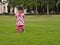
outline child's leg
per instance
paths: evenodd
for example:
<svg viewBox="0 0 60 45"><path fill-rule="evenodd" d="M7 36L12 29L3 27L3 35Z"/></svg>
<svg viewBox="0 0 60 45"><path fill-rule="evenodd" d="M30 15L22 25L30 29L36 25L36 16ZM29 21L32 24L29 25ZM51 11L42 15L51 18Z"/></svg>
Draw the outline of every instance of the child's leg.
<svg viewBox="0 0 60 45"><path fill-rule="evenodd" d="M22 32L24 32L24 25L21 26Z"/></svg>
<svg viewBox="0 0 60 45"><path fill-rule="evenodd" d="M17 26L16 27L16 32L18 33L19 32L19 28L21 27Z"/></svg>

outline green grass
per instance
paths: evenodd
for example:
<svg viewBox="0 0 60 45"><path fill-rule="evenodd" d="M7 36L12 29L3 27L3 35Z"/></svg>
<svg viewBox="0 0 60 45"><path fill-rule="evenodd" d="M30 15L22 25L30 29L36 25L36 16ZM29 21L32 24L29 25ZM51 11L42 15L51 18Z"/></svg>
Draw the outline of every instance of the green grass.
<svg viewBox="0 0 60 45"><path fill-rule="evenodd" d="M17 34L15 30L15 20L14 16L0 16L0 45L60 45L60 16L26 16L26 21L25 28L26 32L24 33L20 32L22 33Z"/></svg>

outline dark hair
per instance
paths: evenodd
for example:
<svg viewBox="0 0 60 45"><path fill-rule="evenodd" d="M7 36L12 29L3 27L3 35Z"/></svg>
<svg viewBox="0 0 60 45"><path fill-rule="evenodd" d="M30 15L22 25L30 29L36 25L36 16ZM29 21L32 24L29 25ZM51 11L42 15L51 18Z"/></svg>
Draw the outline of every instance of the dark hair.
<svg viewBox="0 0 60 45"><path fill-rule="evenodd" d="M20 6L18 6L17 8L18 10L22 10L24 9Z"/></svg>

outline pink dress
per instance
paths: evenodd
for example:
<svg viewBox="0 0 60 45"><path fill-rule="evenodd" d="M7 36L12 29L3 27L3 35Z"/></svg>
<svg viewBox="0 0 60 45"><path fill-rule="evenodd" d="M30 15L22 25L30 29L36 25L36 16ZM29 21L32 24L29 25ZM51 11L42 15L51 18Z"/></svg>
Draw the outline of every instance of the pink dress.
<svg viewBox="0 0 60 45"><path fill-rule="evenodd" d="M22 12L21 14L17 14L15 15L16 17L16 25L19 26L24 25L24 14Z"/></svg>

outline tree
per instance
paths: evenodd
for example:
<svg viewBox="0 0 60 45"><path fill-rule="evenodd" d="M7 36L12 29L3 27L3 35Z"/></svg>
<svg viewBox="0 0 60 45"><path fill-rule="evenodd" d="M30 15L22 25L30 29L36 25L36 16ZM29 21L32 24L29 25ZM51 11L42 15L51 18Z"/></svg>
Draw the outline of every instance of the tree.
<svg viewBox="0 0 60 45"><path fill-rule="evenodd" d="M54 8L56 4L56 0L46 0L47 6L47 15L49 15L49 10Z"/></svg>
<svg viewBox="0 0 60 45"><path fill-rule="evenodd" d="M8 0L10 5L10 6L14 7L18 5L23 5L24 7L25 8L30 7L31 8L35 7L36 16L38 13L38 6L41 7L44 12L48 12L47 13L48 16L50 11L50 10L55 8L56 4L57 4L57 0ZM44 10L45 10L46 11L44 11ZM60 1L60 0L59 0L59 1Z"/></svg>
<svg viewBox="0 0 60 45"><path fill-rule="evenodd" d="M29 7L28 6L31 8L35 7L36 16L38 13L38 6L40 2L39 1L41 0L26 0L28 1L25 0L25 7Z"/></svg>
<svg viewBox="0 0 60 45"><path fill-rule="evenodd" d="M10 8L11 7L13 7L13 11L14 13L14 8L18 6L16 5L22 5L23 4L23 0L8 0Z"/></svg>
<svg viewBox="0 0 60 45"><path fill-rule="evenodd" d="M36 15L38 15L38 7L36 7L40 4L38 2L41 0L36 0L32 1L34 2L36 9L35 13L36 11Z"/></svg>

